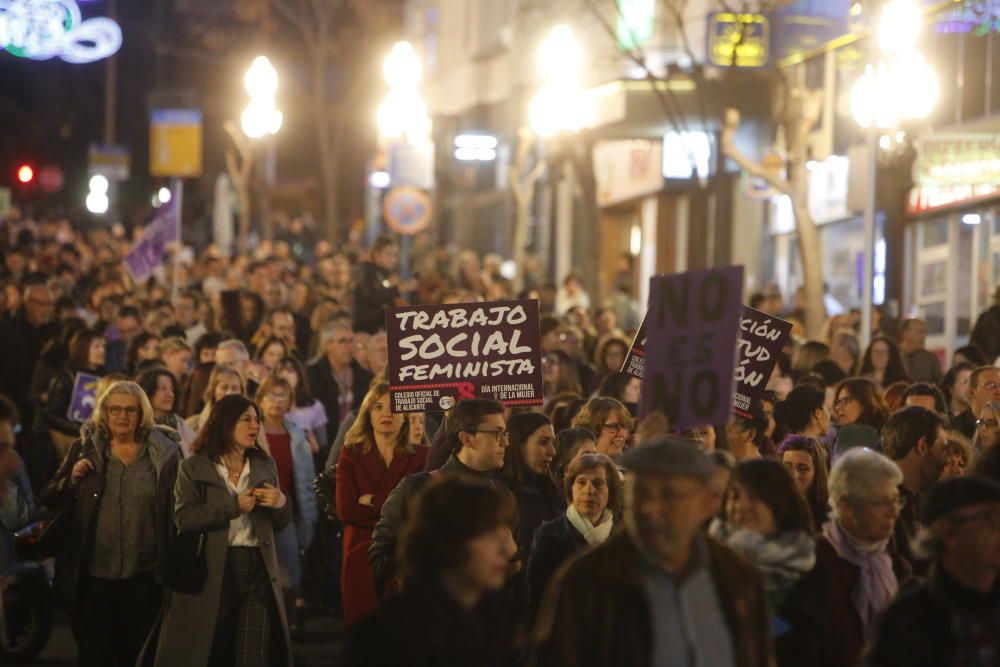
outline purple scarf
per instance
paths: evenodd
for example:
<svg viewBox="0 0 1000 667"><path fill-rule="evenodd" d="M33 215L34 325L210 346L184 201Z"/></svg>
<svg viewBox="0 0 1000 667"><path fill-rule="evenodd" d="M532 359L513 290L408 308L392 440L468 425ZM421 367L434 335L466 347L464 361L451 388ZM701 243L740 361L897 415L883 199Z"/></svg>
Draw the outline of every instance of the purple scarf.
<svg viewBox="0 0 1000 667"><path fill-rule="evenodd" d="M898 589L898 582L893 570L891 558L886 550L888 540L869 545L859 542L845 532L837 521L831 520L823 525L823 534L840 558L859 567L861 571L859 579L852 593L852 601L860 616L866 638L869 634L875 615L886 608Z"/></svg>

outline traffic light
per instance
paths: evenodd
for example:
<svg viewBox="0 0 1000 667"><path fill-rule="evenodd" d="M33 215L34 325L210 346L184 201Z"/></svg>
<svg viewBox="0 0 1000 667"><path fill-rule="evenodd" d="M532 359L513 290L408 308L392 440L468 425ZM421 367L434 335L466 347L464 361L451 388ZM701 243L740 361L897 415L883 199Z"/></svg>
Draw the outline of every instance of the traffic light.
<svg viewBox="0 0 1000 667"><path fill-rule="evenodd" d="M36 175L31 165L27 164L22 164L17 171L17 179L19 183L26 185L31 183Z"/></svg>

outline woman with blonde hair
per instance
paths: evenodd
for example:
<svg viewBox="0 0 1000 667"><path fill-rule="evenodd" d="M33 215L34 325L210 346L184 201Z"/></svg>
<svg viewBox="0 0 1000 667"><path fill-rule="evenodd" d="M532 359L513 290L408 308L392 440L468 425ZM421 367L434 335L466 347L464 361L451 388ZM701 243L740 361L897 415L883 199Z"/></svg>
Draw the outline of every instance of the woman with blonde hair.
<svg viewBox="0 0 1000 667"><path fill-rule="evenodd" d="M242 375L236 368L226 365L216 365L212 371L204 395L204 407L200 413L191 416L186 419L186 423L196 434L206 422L215 402L228 395L246 393L245 381Z"/></svg>
<svg viewBox="0 0 1000 667"><path fill-rule="evenodd" d="M341 586L345 626L349 626L374 609L377 603L375 584L368 556L372 533L386 499L403 477L423 470L428 452L427 448L414 446L410 443L408 422L403 414L390 412L389 384L384 382L373 384L363 400L356 420L346 435L336 468L336 511L344 526Z"/></svg>
<svg viewBox="0 0 1000 667"><path fill-rule="evenodd" d="M577 428L581 427L586 428L596 435L596 444L597 452L613 457L621 453L628 441L633 425L633 420L627 408L619 401L613 398L603 397L598 397L590 400L584 405L572 422L572 427Z"/></svg>
<svg viewBox="0 0 1000 667"><path fill-rule="evenodd" d="M154 425L154 411L143 389L135 382L121 381L113 383L98 399L93 415L84 425L53 479L42 489L41 500L51 511L71 512L71 523L56 562L56 586L69 604L80 665L97 667L134 665L159 610L162 596L162 578L168 546L174 537L174 487L181 454L176 432Z"/></svg>

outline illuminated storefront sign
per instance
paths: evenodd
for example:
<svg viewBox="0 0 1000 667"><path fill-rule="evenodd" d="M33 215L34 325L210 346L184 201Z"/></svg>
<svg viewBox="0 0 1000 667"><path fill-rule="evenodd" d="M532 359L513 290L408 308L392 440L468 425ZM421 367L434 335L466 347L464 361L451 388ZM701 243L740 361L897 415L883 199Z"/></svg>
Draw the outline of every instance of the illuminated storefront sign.
<svg viewBox="0 0 1000 667"><path fill-rule="evenodd" d="M944 17L935 23L935 31L939 33L954 33L963 34L970 33L981 36L993 32L1000 32L1000 0L967 0L960 6L952 9L945 13Z"/></svg>
<svg viewBox="0 0 1000 667"><path fill-rule="evenodd" d="M712 64L722 67L759 68L766 66L769 59L769 51L770 31L768 18L762 15L750 14L739 14L724 12L710 15L708 30L708 52Z"/></svg>
<svg viewBox="0 0 1000 667"><path fill-rule="evenodd" d="M916 183L921 186L934 186L941 187L1000 183L1000 134L980 133L932 134L931 136L918 140L917 160L914 169Z"/></svg>
<svg viewBox="0 0 1000 667"><path fill-rule="evenodd" d="M0 47L15 56L37 60L46 60L57 57L69 63L88 63L108 57L117 52L122 43L122 34L119 25L111 19L101 17L84 20L75 0L0 0Z"/></svg>

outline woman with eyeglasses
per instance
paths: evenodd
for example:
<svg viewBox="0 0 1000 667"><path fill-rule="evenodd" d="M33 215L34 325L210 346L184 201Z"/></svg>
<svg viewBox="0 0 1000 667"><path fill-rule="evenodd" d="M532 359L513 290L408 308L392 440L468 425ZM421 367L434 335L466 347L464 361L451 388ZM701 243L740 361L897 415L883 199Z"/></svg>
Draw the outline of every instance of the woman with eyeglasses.
<svg viewBox="0 0 1000 667"><path fill-rule="evenodd" d="M357 418L345 437L336 468L336 511L344 526L341 590L345 626L351 626L376 607L378 599L368 553L372 540L372 532L389 495L404 477L423 470L429 450L423 447L414 447L410 440L408 422L404 414L390 412L389 383L381 382L374 384L363 399Z"/></svg>
<svg viewBox="0 0 1000 667"><path fill-rule="evenodd" d="M177 475L176 500L173 517L178 533L204 533L205 580L198 593L169 591L158 628L151 633L145 650L156 655L141 662L159 667L186 667L190 665L238 665L246 667L289 666L293 664L285 607L279 581L280 572L274 535L289 524L292 517L292 500L280 490L278 472L274 461L260 445L261 415L258 406L242 395L229 395L214 403L208 420L192 445L192 455L182 462Z"/></svg>
<svg viewBox="0 0 1000 667"><path fill-rule="evenodd" d="M791 471L811 510L814 528L817 532L827 520L829 511L828 474L824 451L815 439L804 436L793 435L786 438L781 444L778 449L781 462Z"/></svg>
<svg viewBox="0 0 1000 667"><path fill-rule="evenodd" d="M316 497L312 487L315 471L312 454L305 432L287 418L293 399L293 390L289 382L280 376L272 375L264 379L257 391L257 403L263 416L261 445L275 461L280 491L292 501L293 522L276 533L275 540L279 565L284 576L286 608L290 617L290 630L295 638L304 632L306 602L300 589L302 574L302 555L309 547L314 536L318 512Z"/></svg>
<svg viewBox="0 0 1000 667"><path fill-rule="evenodd" d="M613 458L621 453L627 444L633 425L633 420L627 408L618 400L607 397L597 397L589 400L581 409L572 422L574 428L586 428L596 435L596 444L597 452L604 454Z"/></svg>
<svg viewBox="0 0 1000 667"><path fill-rule="evenodd" d="M565 503L557 486L553 484L548 473L556 454L556 438L550 419L541 413L527 412L513 415L507 421L509 445L500 474L501 478L513 493L519 507L519 521L516 539L520 553L528 555L535 530L544 523L560 515L565 509Z"/></svg>
<svg viewBox="0 0 1000 667"><path fill-rule="evenodd" d="M889 410L881 391L875 383L868 379L862 378L850 378L839 383L835 389L833 406L836 423L838 427L854 424L863 424L871 427L880 432L889 414Z"/></svg>
<svg viewBox="0 0 1000 667"><path fill-rule="evenodd" d="M56 587L70 608L73 633L77 642L79 664L85 667L132 667L155 620L162 598L162 574L168 546L173 536L174 485L181 453L175 437L154 424L153 408L141 387L133 382L114 382L99 398L89 421L85 423L54 478L42 489L41 500L51 511L71 513L69 530L56 561Z"/></svg>
<svg viewBox="0 0 1000 667"><path fill-rule="evenodd" d="M995 436L1000 428L1000 415L998 415L993 403L987 403L982 409L975 422L975 429L974 436L972 441L975 451L980 452L984 451L993 441Z"/></svg>
<svg viewBox="0 0 1000 667"><path fill-rule="evenodd" d="M896 464L883 455L866 448L855 448L844 453L834 465L829 478L831 517L824 525L816 544L816 565L795 587L786 605L786 619L790 630L775 639L779 665L843 666L856 665L866 639L871 634L876 616L885 608L909 575L908 565L888 548L901 508L898 486L902 481L902 474Z"/></svg>

